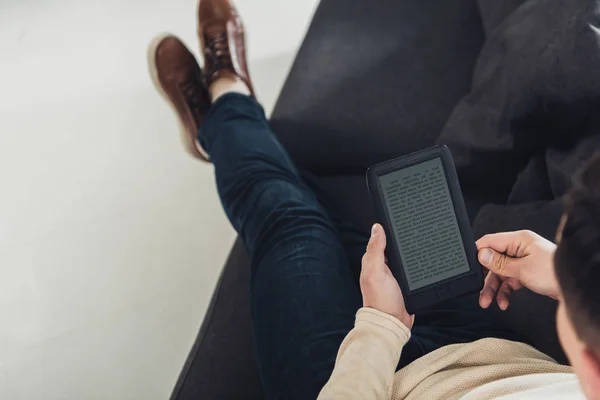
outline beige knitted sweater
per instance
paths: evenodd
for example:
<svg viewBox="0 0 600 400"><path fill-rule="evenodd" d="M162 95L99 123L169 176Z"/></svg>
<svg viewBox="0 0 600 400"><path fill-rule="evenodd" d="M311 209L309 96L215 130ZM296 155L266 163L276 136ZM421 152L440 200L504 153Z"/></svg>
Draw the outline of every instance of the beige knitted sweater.
<svg viewBox="0 0 600 400"><path fill-rule="evenodd" d="M549 357L525 344L499 339L489 338L466 344L458 344L446 346L424 356L395 373L402 349L410 337L410 330L394 317L373 309L363 308L357 312L355 327L347 336L340 347L332 376L319 395L319 399L454 399L467 398L488 399L538 389L543 386L561 383L573 395L567 398L578 398L582 395L571 367L561 366Z"/></svg>

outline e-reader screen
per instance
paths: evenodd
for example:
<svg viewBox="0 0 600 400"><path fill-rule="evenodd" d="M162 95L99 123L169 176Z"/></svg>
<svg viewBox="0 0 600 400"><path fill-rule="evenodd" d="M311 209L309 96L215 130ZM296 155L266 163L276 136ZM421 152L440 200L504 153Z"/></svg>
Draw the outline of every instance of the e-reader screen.
<svg viewBox="0 0 600 400"><path fill-rule="evenodd" d="M379 178L393 232L393 237L399 251L409 289L413 291L471 271L469 265L448 185L445 175L441 158L437 157L381 176Z"/></svg>

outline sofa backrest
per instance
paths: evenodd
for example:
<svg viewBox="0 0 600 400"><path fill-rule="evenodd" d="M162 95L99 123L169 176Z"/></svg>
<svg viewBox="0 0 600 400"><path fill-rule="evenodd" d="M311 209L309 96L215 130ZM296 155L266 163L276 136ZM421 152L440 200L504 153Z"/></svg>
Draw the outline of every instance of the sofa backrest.
<svg viewBox="0 0 600 400"><path fill-rule="evenodd" d="M454 106L469 90L474 64L485 39L478 6L475 0L382 1L362 0L322 0L291 70L272 115L272 125L297 163L320 174L360 172L372 164L430 146L434 143Z"/></svg>

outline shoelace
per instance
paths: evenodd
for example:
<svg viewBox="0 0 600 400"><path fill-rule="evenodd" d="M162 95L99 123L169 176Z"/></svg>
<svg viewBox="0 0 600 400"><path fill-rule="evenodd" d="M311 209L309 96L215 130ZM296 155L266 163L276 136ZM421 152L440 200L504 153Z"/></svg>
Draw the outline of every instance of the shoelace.
<svg viewBox="0 0 600 400"><path fill-rule="evenodd" d="M216 34L205 37L206 47L207 50L205 56L211 59L214 65L214 71L224 68L228 68L232 67L230 51L228 44L227 33L216 33Z"/></svg>
<svg viewBox="0 0 600 400"><path fill-rule="evenodd" d="M203 107L205 103L205 97L202 92L202 87L201 83L195 80L192 79L178 83L178 86L183 94L185 99L191 110L199 115L201 115Z"/></svg>

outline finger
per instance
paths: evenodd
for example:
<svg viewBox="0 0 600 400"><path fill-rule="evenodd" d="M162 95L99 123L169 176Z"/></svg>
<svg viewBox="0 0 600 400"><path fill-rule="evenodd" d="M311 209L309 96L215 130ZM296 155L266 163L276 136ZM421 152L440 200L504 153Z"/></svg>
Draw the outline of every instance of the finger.
<svg viewBox="0 0 600 400"><path fill-rule="evenodd" d="M523 230L524 231L507 232L485 235L476 242L477 249L480 250L488 248L500 253L505 253L513 257L524 257L523 250L528 247L523 244L530 242L535 234L529 231Z"/></svg>
<svg viewBox="0 0 600 400"><path fill-rule="evenodd" d="M498 291L497 298L497 302L500 309L504 311L508 309L510 302L509 298L513 290L510 284L510 279L503 282Z"/></svg>
<svg viewBox="0 0 600 400"><path fill-rule="evenodd" d="M521 270L521 259L511 257L488 248L483 248L478 253L478 259L481 264L498 275L511 278L519 278Z"/></svg>
<svg viewBox="0 0 600 400"><path fill-rule="evenodd" d="M362 266L363 268L383 269L385 265L385 260L386 236L384 230L380 224L375 224L372 229L371 237L368 244L367 249L362 261Z"/></svg>
<svg viewBox="0 0 600 400"><path fill-rule="evenodd" d="M491 304L500 286L501 282L500 278L491 271L486 278L484 284L484 288L481 290L479 303L482 308L487 309Z"/></svg>

